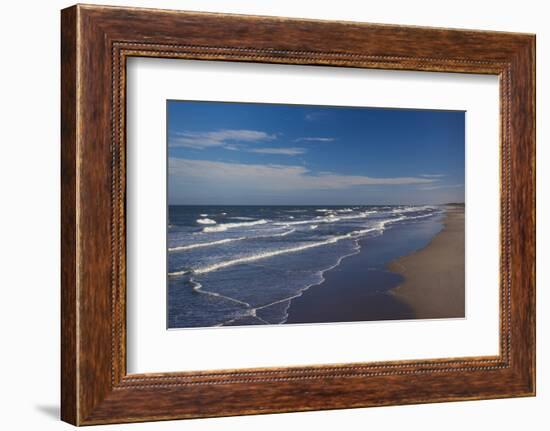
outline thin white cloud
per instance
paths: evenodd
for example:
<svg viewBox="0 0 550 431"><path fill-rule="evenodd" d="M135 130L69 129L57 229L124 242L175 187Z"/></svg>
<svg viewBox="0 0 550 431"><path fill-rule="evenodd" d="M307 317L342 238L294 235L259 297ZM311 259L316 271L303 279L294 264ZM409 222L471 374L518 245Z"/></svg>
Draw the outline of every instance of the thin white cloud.
<svg viewBox="0 0 550 431"><path fill-rule="evenodd" d="M305 114L305 119L308 121L315 121L324 117L327 114L324 112L310 112Z"/></svg>
<svg viewBox="0 0 550 431"><path fill-rule="evenodd" d="M346 175L328 172L313 173L305 167L296 165L254 164L232 163L204 160L194 160L174 158L169 158L169 170L170 180L183 185L192 183L207 187L223 187L235 189L272 191L291 190L345 189L353 186L378 185L430 184L437 180L415 177L377 178L359 175Z"/></svg>
<svg viewBox="0 0 550 431"><path fill-rule="evenodd" d="M215 147L221 147L228 150L237 151L243 151L263 154L284 155L292 156L306 153L307 149L299 147L252 147L246 144L265 143L276 139L276 135L267 133L262 131L239 129L225 129L217 131L191 132L184 131L177 132L170 137L169 146L173 148L176 147L183 147L197 149L203 149Z"/></svg>
<svg viewBox="0 0 550 431"><path fill-rule="evenodd" d="M336 138L328 137L303 137L293 140L296 142L304 141L313 142L331 142L336 140Z"/></svg>
<svg viewBox="0 0 550 431"><path fill-rule="evenodd" d="M278 147L280 148L272 147L266 147L262 148L254 148L247 150L250 152L263 154L284 155L292 156L306 153L307 150L305 148L293 147Z"/></svg>
<svg viewBox="0 0 550 431"><path fill-rule="evenodd" d="M453 188L464 187L464 184L454 184L450 185L437 185L424 187L420 187L419 190L423 190L425 191L429 190L444 189Z"/></svg>
<svg viewBox="0 0 550 431"><path fill-rule="evenodd" d="M443 174L422 174L419 176L427 178L441 178L447 176Z"/></svg>
<svg viewBox="0 0 550 431"><path fill-rule="evenodd" d="M224 129L217 131L202 131L196 132L184 131L174 133L169 139L169 147L184 147L198 149L202 149L211 147L230 146L229 150L237 148L231 143L246 142L244 143L263 142L270 141L276 138L276 135L266 133L262 131L241 129Z"/></svg>
<svg viewBox="0 0 550 431"><path fill-rule="evenodd" d="M223 146L225 147L224 148L228 150L236 151L240 151L241 149L241 147L237 145L233 144L227 144Z"/></svg>

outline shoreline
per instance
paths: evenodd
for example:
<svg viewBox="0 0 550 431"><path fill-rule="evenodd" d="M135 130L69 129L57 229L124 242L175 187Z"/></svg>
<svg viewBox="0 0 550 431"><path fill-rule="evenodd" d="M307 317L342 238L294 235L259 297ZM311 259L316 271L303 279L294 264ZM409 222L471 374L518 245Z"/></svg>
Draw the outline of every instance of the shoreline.
<svg viewBox="0 0 550 431"><path fill-rule="evenodd" d="M401 256L408 255L425 247L442 228L441 217L391 227L380 236L369 237L359 240L360 251L343 259L339 265L323 273L324 282L309 287L301 296L292 300L287 312L286 324L307 323L350 322L415 319L415 312L408 303L392 294L391 290L403 282L403 277L387 268L388 263Z"/></svg>
<svg viewBox="0 0 550 431"><path fill-rule="evenodd" d="M287 312L286 324L301 323L323 323L400 320L439 318L463 318L465 314L464 255L464 205L447 205L443 216L438 219L393 227L380 236L360 240L360 252L344 258L341 264L323 273L324 281L307 289L302 295L292 300Z"/></svg>
<svg viewBox="0 0 550 431"><path fill-rule="evenodd" d="M446 215L443 221L444 227L430 242L427 246L413 253L391 261L387 266L389 270L402 276L404 280L390 292L394 297L407 303L413 310L416 318L420 319L439 318L465 318L465 234L464 223L465 219L464 206L446 206Z"/></svg>

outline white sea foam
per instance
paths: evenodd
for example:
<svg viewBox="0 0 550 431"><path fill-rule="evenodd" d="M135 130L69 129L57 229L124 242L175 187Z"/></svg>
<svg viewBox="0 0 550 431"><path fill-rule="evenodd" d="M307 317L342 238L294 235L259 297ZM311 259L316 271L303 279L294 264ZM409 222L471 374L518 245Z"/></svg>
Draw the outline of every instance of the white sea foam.
<svg viewBox="0 0 550 431"><path fill-rule="evenodd" d="M317 229L318 227L318 225L312 225L311 224L310 229L314 230L312 229Z"/></svg>
<svg viewBox="0 0 550 431"><path fill-rule="evenodd" d="M302 225L307 224L328 223L332 223L337 222L343 220L348 220L365 218L372 214L377 212L375 211L365 211L357 214L347 215L337 215L331 214L324 216L318 216L313 219L300 220L296 221L282 222L274 223L277 225Z"/></svg>
<svg viewBox="0 0 550 431"><path fill-rule="evenodd" d="M441 212L433 212L435 213L424 214L420 214L422 215L403 217L407 220L412 220L429 217L443 213Z"/></svg>
<svg viewBox="0 0 550 431"><path fill-rule="evenodd" d="M235 217L230 217L231 219L238 220L257 220L253 217L239 216L233 216Z"/></svg>
<svg viewBox="0 0 550 431"><path fill-rule="evenodd" d="M283 237L288 235L296 231L296 229L292 228L291 229L287 231L280 234L276 234L272 236L278 236Z"/></svg>
<svg viewBox="0 0 550 431"><path fill-rule="evenodd" d="M200 214L201 217L206 217L209 215L207 214Z"/></svg>
<svg viewBox="0 0 550 431"><path fill-rule="evenodd" d="M398 213L396 214L403 213L414 212L426 210L431 209L435 209L434 207L426 205L422 206L410 206L403 208L396 208L392 210L392 213Z"/></svg>
<svg viewBox="0 0 550 431"><path fill-rule="evenodd" d="M190 270L179 270L181 271L177 271L168 273L168 276L179 276L192 273L192 271Z"/></svg>
<svg viewBox="0 0 550 431"><path fill-rule="evenodd" d="M215 225L216 223L216 221L212 219L206 218L196 219L196 223L200 224Z"/></svg>
<svg viewBox="0 0 550 431"><path fill-rule="evenodd" d="M242 240L246 239L246 237L240 237L236 238L229 238L208 242L198 243L168 248L169 253L170 252L188 250L205 247L224 244Z"/></svg>
<svg viewBox="0 0 550 431"><path fill-rule="evenodd" d="M208 242L204 242L185 245L168 248L168 252L173 252L189 250L206 247L219 245L226 244L249 239L255 239L275 237L283 237L295 232L296 228L290 228L290 229L280 233L275 233L266 235L252 236L247 237L247 236L232 238L227 238Z"/></svg>
<svg viewBox="0 0 550 431"><path fill-rule="evenodd" d="M245 227L266 224L268 220L262 219L256 221L237 223L228 223L220 224L216 226L208 227L203 228L203 232L220 232L225 231L229 229L241 227Z"/></svg>
<svg viewBox="0 0 550 431"><path fill-rule="evenodd" d="M192 285L193 285L193 289L195 292L203 294L217 297L221 298L237 303L241 304L247 307L251 307L250 304L243 301L238 300L238 299L223 295L215 292L203 290L202 288L203 286L199 283L192 279L189 280Z"/></svg>

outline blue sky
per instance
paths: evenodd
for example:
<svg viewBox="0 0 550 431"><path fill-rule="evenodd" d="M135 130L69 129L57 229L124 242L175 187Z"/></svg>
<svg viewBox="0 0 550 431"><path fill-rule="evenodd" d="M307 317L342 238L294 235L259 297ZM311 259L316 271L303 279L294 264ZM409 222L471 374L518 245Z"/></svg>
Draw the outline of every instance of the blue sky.
<svg viewBox="0 0 550 431"><path fill-rule="evenodd" d="M295 205L402 204L436 204L450 202L464 202L465 132L465 113L461 111L419 110L210 102L168 101L168 204L223 205Z"/></svg>

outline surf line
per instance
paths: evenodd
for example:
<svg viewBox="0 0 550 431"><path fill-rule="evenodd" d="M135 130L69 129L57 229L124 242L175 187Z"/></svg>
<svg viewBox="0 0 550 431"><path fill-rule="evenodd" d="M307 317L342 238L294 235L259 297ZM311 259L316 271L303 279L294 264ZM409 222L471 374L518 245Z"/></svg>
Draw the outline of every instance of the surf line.
<svg viewBox="0 0 550 431"><path fill-rule="evenodd" d="M249 303L227 296L214 292L204 290L202 285L198 282L192 279L188 280L193 286L193 290L198 293L224 299L233 302L243 305L247 308L246 312L233 318L213 326L219 327L226 325L244 317L252 317L256 319L265 324L269 324L270 323L256 315L256 309L252 307Z"/></svg>
<svg viewBox="0 0 550 431"><path fill-rule="evenodd" d="M359 244L360 237L354 238L355 244L352 252L339 257L336 263L323 270L319 271L321 280L318 282L310 284L299 290L296 294L289 297L280 299L262 306L259 306L254 309L254 316L257 317L256 314L257 310L259 310L270 307L274 305L282 303L287 302L287 304L284 310L284 315L283 319L278 324L285 324L288 318L288 311L291 305L293 299L295 299L301 296L308 290L313 287L322 285L325 281L324 275L326 272L338 267L345 258L353 256L359 253L362 247Z"/></svg>
<svg viewBox="0 0 550 431"><path fill-rule="evenodd" d="M353 239L359 235L363 235L373 231L380 230L377 226L376 228L369 228L343 235L333 237L323 241L305 244L300 246L282 249L239 258L213 264L205 267L193 269L191 272L195 274L202 274L239 264L247 263L259 260L277 256L284 254L299 252L313 248L336 243L344 239ZM177 273L171 273L171 275L180 275L185 272L179 272Z"/></svg>
<svg viewBox="0 0 550 431"><path fill-rule="evenodd" d="M210 242L198 243L181 246L173 247L168 249L169 252L188 250L198 248L225 244L246 239L246 237L239 237L235 238L230 238L218 240Z"/></svg>
<svg viewBox="0 0 550 431"><path fill-rule="evenodd" d="M233 318L215 325L213 326L216 327L221 327L229 324L246 317L251 317L263 323L263 324L267 324L270 325L271 323L267 321L256 315L256 309L254 308L250 308L247 312L241 315L236 316Z"/></svg>
<svg viewBox="0 0 550 431"><path fill-rule="evenodd" d="M382 227L369 228L330 238L326 240L307 244L295 247L277 250L244 257L226 261L199 268L174 272L167 274L170 276L178 276L188 274L195 274L199 275L239 264L247 263L280 255L289 253L293 253L313 248L336 243L344 239L354 239L367 233L383 229L383 225Z"/></svg>
<svg viewBox="0 0 550 431"><path fill-rule="evenodd" d="M288 313L292 300L303 295L304 292L315 286L320 286L325 280L324 273L338 267L345 258L358 254L361 249L359 242L363 235L375 231L379 231L383 232L386 225L405 220L409 220L427 217L434 215L434 214L423 215L410 217L401 216L394 219L384 220L378 223L378 228L369 228L353 232L354 235L344 235L338 239L348 238L352 238L355 242L354 250L350 253L339 257L336 263L321 271L320 272L321 279L319 282L310 284L301 289L295 294L288 297L276 300L270 303L252 308L249 304L249 310L245 313L241 315L213 326L219 327L226 325L245 317L253 317L261 321L266 324L274 324L266 321L257 315L257 311L282 303L287 302L287 305L284 310L284 317L278 324L284 324L288 318Z"/></svg>
<svg viewBox="0 0 550 431"><path fill-rule="evenodd" d="M251 305L249 303L227 296L215 292L207 291L202 289L203 286L198 282L190 278L189 282L193 285L193 289L195 292L220 298L240 304L246 306L247 308L251 308Z"/></svg>
<svg viewBox="0 0 550 431"><path fill-rule="evenodd" d="M168 274L170 276L178 276L188 274L203 274L235 265L242 264L277 256L284 254L297 252L313 248L336 243L345 239L355 239L374 231L384 232L386 225L405 220L410 220L432 216L432 213L427 215L423 215L410 217L402 216L392 219L379 221L376 227L372 227L351 232L347 234L336 236L319 242L309 243L299 246L262 253L255 255L247 256L193 269L173 272Z"/></svg>

